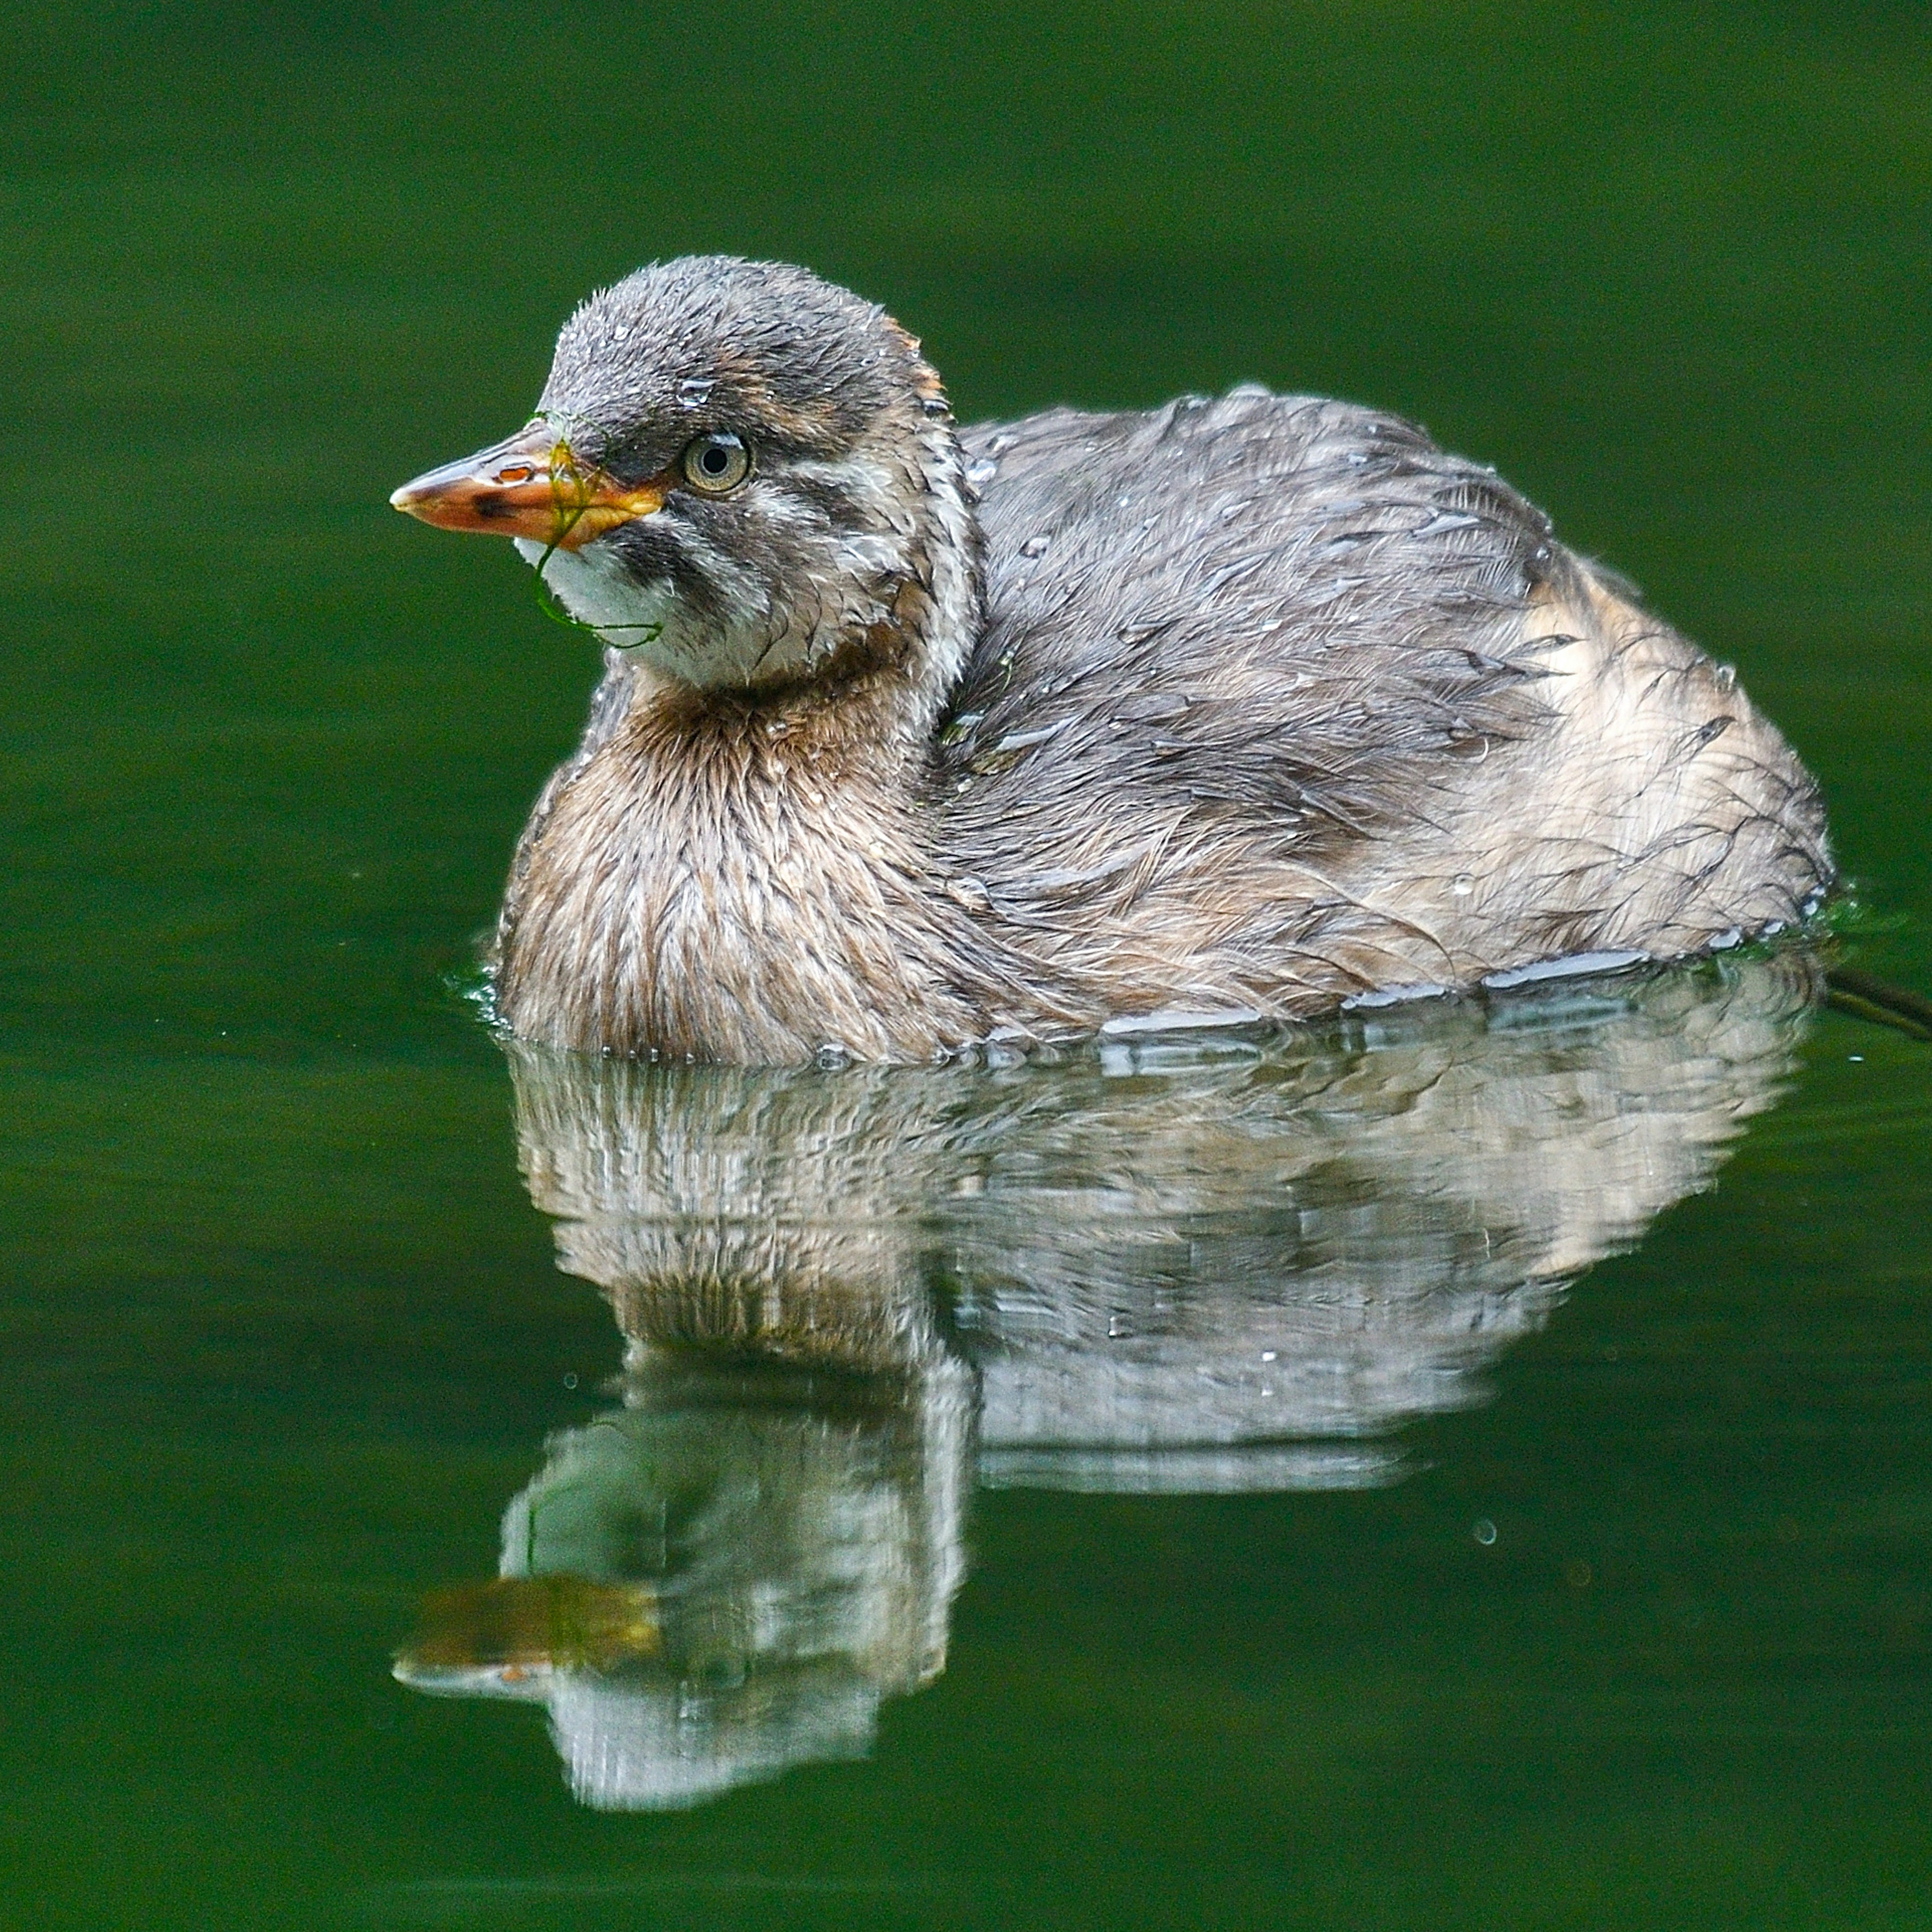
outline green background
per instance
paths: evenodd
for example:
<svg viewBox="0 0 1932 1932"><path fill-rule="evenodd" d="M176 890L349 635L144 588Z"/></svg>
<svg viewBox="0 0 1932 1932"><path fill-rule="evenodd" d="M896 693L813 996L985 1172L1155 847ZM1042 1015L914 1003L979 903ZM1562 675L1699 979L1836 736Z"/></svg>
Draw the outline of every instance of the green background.
<svg viewBox="0 0 1932 1932"><path fill-rule="evenodd" d="M422 1589L490 1567L501 1507L617 1362L619 1339L593 1291L560 1276L514 1170L501 1055L446 982L484 925L529 799L572 738L596 667L578 639L544 622L508 550L436 538L385 508L397 482L520 424L572 303L641 260L700 247L797 259L884 302L924 340L965 418L1260 381L1394 406L1503 471L1741 674L1824 781L1842 857L1879 928L1865 963L1930 988L1932 34L1922 5L1357 4L916 7L55 7L8 14L0 147L0 584L7 615L0 919L5 1548L0 1909L24 1925L1932 1926L1930 1049L1832 1018L1783 1111L1756 1125L1718 1192L1681 1206L1499 1367L1492 1406L1410 1431L1418 1475L1382 1493L1198 1500L984 1494L945 1678L888 1712L872 1761L808 1771L682 1816L607 1818L573 1808L532 1714L409 1696L387 1673Z"/></svg>

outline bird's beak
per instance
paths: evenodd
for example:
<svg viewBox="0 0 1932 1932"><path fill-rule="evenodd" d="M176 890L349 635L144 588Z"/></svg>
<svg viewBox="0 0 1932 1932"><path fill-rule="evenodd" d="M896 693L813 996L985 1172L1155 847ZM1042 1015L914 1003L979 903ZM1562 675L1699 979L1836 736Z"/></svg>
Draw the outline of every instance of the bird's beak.
<svg viewBox="0 0 1932 1932"><path fill-rule="evenodd" d="M538 422L494 447L420 475L392 494L392 507L433 525L450 530L530 539L573 550L620 525L658 511L670 488L668 475L627 485L595 466L584 466L554 424Z"/></svg>

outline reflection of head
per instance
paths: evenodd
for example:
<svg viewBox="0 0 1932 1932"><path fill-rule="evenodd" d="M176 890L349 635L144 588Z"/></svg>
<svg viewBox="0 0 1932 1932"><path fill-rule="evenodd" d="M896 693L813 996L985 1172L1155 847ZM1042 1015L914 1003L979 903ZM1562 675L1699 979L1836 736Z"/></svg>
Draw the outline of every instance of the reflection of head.
<svg viewBox="0 0 1932 1932"><path fill-rule="evenodd" d="M943 1668L950 1599L960 1580L967 1402L962 1370L944 1364L907 1382L755 1366L722 1370L701 1362L656 1364L627 1389L631 1406L553 1439L544 1468L505 1513L500 1583L444 1595L398 1668L405 1681L428 1690L542 1700L578 1795L603 1809L674 1807L802 1762L863 1754L882 1698L915 1690ZM505 1600L539 1609L510 1628Z"/></svg>
<svg viewBox="0 0 1932 1932"><path fill-rule="evenodd" d="M612 1063L513 1046L521 1164L536 1204L556 1217L559 1264L606 1290L628 1343L626 1408L553 1442L545 1468L506 1514L502 1581L475 1591L398 1666L423 1688L542 1697L579 1795L614 1808L676 1805L794 1763L865 1749L880 1700L925 1683L942 1666L974 1437L985 1480L1116 1490L1348 1486L1394 1479L1400 1457L1383 1439L1409 1418L1471 1402L1483 1366L1546 1319L1570 1279L1707 1180L1742 1120L1773 1099L1814 991L1809 964L1795 956L1356 1020L1342 1031L1256 1042L1117 1040L1050 1065L769 1072Z"/></svg>

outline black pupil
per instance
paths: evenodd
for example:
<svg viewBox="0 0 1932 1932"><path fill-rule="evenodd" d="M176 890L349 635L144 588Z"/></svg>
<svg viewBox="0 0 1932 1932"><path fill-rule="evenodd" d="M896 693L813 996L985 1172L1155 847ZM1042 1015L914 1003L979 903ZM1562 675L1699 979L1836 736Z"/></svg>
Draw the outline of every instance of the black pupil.
<svg viewBox="0 0 1932 1932"><path fill-rule="evenodd" d="M729 459L728 452L724 446L715 444L706 448L700 459L701 464L707 473L714 476L722 475L728 465Z"/></svg>

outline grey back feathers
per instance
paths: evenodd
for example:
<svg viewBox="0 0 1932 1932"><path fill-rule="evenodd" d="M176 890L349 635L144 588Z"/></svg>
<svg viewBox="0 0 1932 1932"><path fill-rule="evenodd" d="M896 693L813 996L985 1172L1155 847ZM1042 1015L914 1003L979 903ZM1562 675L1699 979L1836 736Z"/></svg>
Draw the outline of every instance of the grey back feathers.
<svg viewBox="0 0 1932 1932"><path fill-rule="evenodd" d="M519 850L499 940L499 998L517 1031L578 1048L752 1060L801 1059L829 1045L868 1058L924 1058L994 1032L1033 1038L1166 1010L1293 1019L1390 989L1452 988L1565 955L1679 956L1801 920L1832 876L1821 807L1808 775L1730 676L1556 542L1544 517L1490 472L1441 452L1413 426L1354 406L1250 389L1138 414L1060 411L955 434L936 376L880 311L800 272L704 259L643 272L581 310L564 332L544 405L602 424L604 460L662 470L695 424L729 427L759 447L760 474L730 511L679 500L584 548L585 562L672 616L678 650L615 652L583 748L550 784Z"/></svg>

